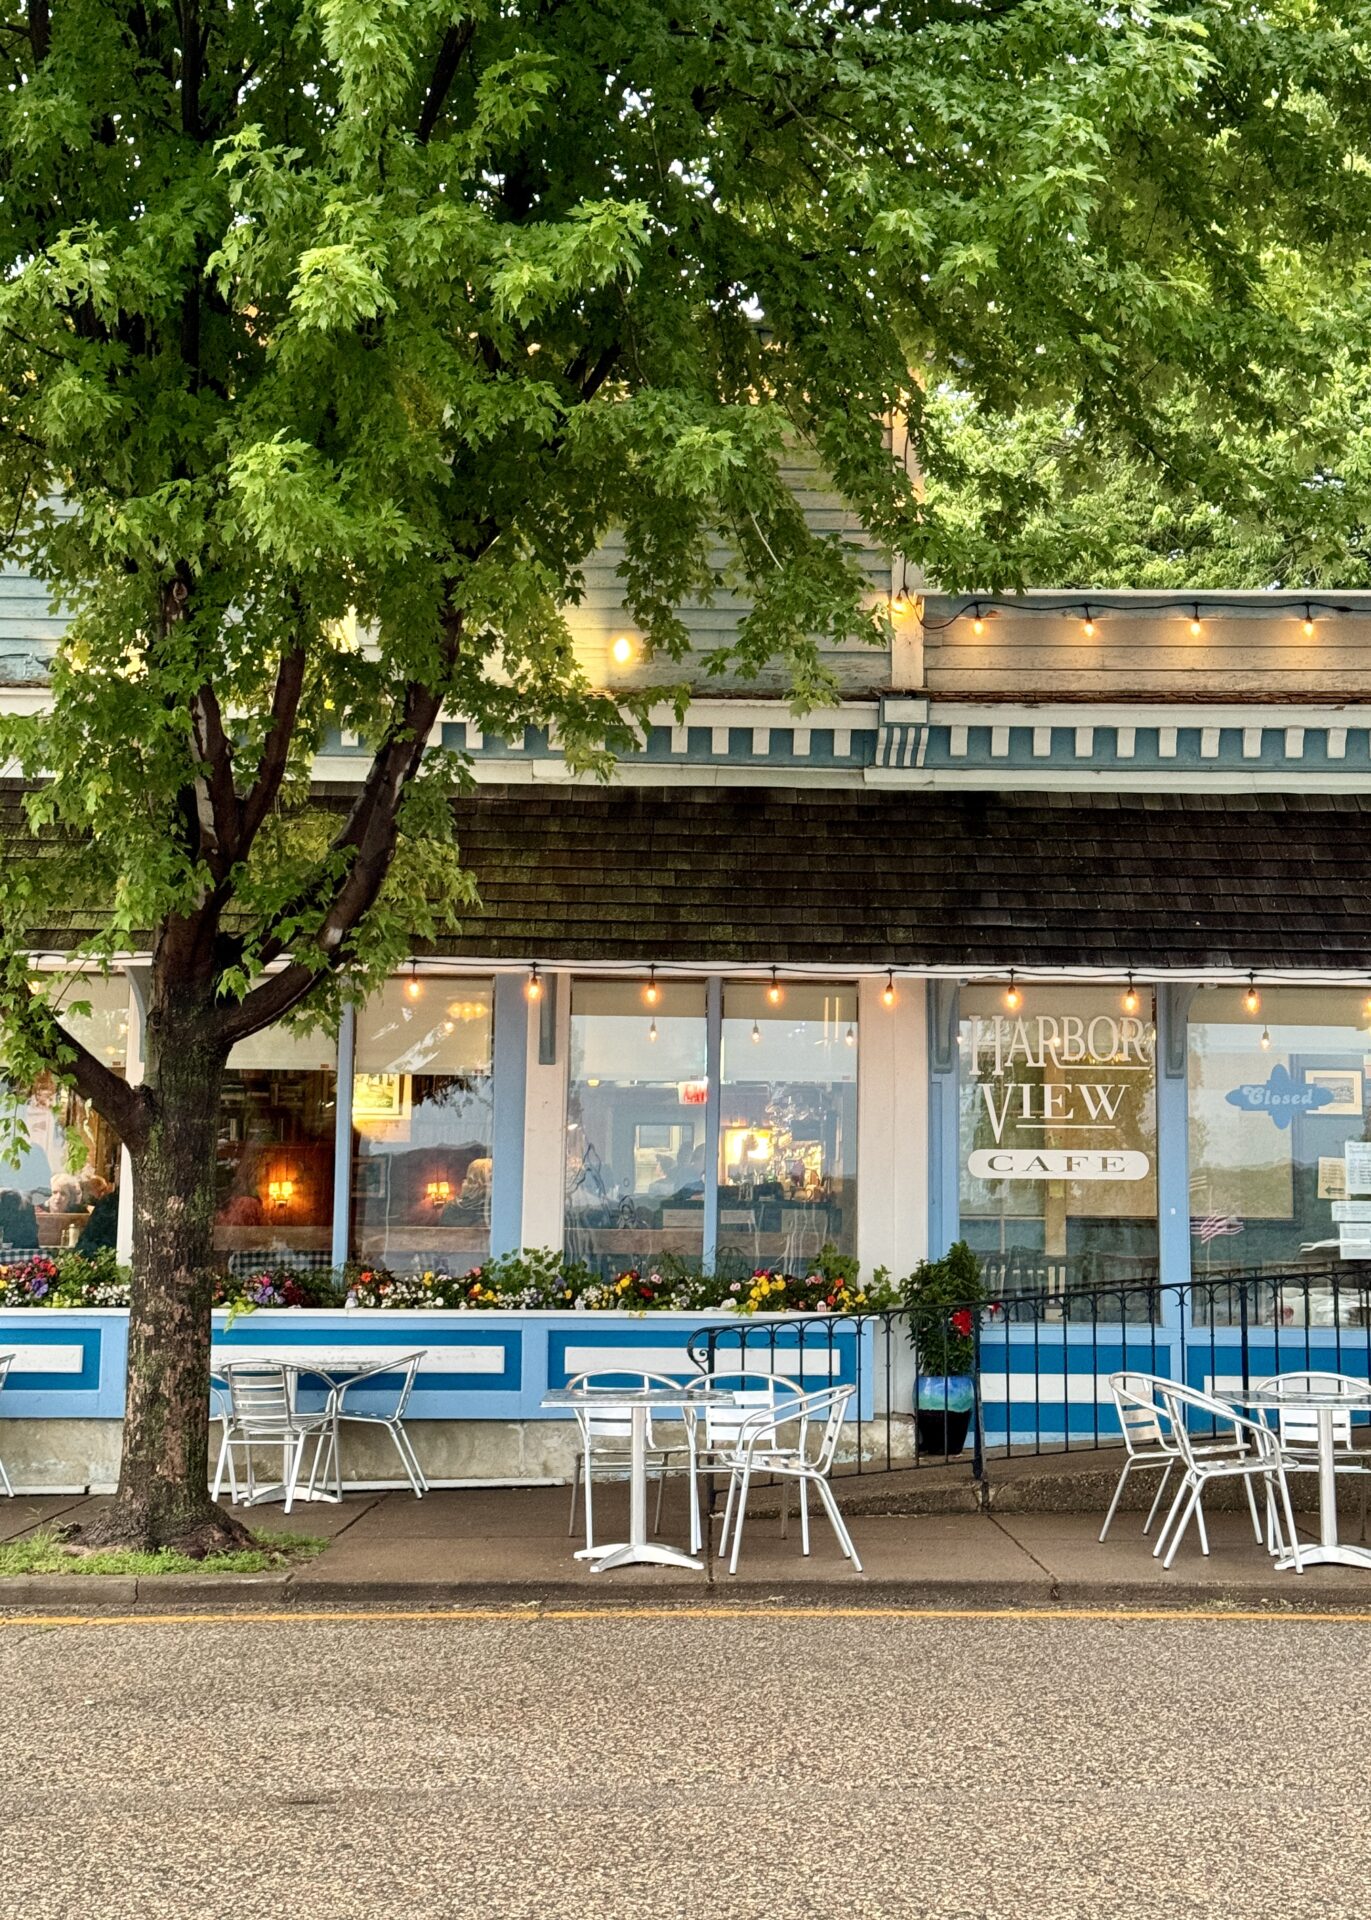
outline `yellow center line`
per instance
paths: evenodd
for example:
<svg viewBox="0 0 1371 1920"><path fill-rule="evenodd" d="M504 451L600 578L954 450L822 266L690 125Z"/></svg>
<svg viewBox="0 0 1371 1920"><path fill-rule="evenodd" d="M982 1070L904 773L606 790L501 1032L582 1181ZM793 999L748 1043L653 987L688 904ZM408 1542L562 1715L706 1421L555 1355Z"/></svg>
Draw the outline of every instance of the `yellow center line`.
<svg viewBox="0 0 1371 1920"><path fill-rule="evenodd" d="M1371 1610L1314 1610L1293 1612L1210 1608L967 1607L791 1606L708 1605L698 1606L470 1608L186 1611L76 1614L34 1613L0 1615L0 1628L210 1625L261 1626L265 1625L423 1623L459 1625L506 1624L531 1625L656 1620L825 1620L978 1621L1172 1623L1203 1622L1252 1625L1371 1624Z"/></svg>

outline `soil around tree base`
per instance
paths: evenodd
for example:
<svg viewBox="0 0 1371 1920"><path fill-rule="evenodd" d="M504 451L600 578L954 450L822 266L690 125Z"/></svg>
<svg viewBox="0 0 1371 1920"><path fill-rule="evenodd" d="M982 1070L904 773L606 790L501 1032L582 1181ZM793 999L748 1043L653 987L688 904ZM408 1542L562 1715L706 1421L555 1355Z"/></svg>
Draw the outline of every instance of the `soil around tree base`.
<svg viewBox="0 0 1371 1920"><path fill-rule="evenodd" d="M112 1505L86 1524L71 1530L68 1541L85 1548L153 1552L166 1547L197 1561L213 1554L247 1551L257 1544L249 1529L222 1508L208 1499L192 1513L181 1509L159 1512L150 1503L116 1498Z"/></svg>

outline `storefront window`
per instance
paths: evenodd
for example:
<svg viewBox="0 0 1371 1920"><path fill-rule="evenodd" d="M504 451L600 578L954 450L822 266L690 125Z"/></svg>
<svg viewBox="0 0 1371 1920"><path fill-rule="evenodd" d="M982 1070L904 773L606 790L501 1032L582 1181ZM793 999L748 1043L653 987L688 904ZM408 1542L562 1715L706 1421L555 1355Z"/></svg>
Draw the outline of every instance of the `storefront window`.
<svg viewBox="0 0 1371 1920"><path fill-rule="evenodd" d="M655 987L655 1002L648 1003L643 982L576 981L572 988L567 1143L566 1248L605 1274L671 1255L697 1263L704 1250L705 1114L707 1110L705 992L702 984L664 983Z"/></svg>
<svg viewBox="0 0 1371 1920"><path fill-rule="evenodd" d="M1294 1273L1339 1262L1371 1260L1371 1155L1367 1097L1371 1095L1371 1027L1362 990L1263 987L1257 1012L1247 1012L1241 990L1224 987L1199 990L1191 1005L1188 1036L1192 1270L1198 1280L1235 1268ZM1354 1281L1371 1278L1371 1265L1348 1269Z"/></svg>
<svg viewBox="0 0 1371 1920"><path fill-rule="evenodd" d="M356 1257L399 1268L439 1266L461 1272L489 1253L492 1158L492 990L490 982L419 976L394 982L358 1012L352 1122L350 1245Z"/></svg>
<svg viewBox="0 0 1371 1920"><path fill-rule="evenodd" d="M0 1170L0 1244L18 1249L77 1246L85 1253L116 1245L121 1144L113 1129L81 1096L45 1072L23 1098L11 1095L5 1102L4 1129L6 1143L18 1157ZM122 1077L126 1068L130 986L123 975L105 977L93 974L65 979L53 1000L67 1030ZM76 1014L70 1008L86 1004L90 1013Z"/></svg>
<svg viewBox="0 0 1371 1920"><path fill-rule="evenodd" d="M746 984L725 987L722 1068L719 1247L721 1264L732 1256L802 1274L827 1241L846 1254L856 1251L856 1145L857 1008L855 987L786 983L774 1005L765 986Z"/></svg>
<svg viewBox="0 0 1371 1920"><path fill-rule="evenodd" d="M332 1242L333 1167L336 1109L336 1048L326 1032L300 1036L283 1027L271 1027L238 1044L230 1055L221 1094L217 1171L216 1249L237 1269L280 1255L330 1256Z"/></svg>
<svg viewBox="0 0 1371 1920"><path fill-rule="evenodd" d="M1007 1012L1002 987L963 989L960 1001L960 1194L962 1234L983 1257L991 1286L1002 1292L1057 1292L1065 1288L1154 1278L1158 1256L1154 1015L1150 993L1140 993L1140 1011L1130 1015L1121 1010L1122 989L1032 985L1022 988L1022 1006ZM1124 1304L1121 1318L1149 1318L1146 1297Z"/></svg>

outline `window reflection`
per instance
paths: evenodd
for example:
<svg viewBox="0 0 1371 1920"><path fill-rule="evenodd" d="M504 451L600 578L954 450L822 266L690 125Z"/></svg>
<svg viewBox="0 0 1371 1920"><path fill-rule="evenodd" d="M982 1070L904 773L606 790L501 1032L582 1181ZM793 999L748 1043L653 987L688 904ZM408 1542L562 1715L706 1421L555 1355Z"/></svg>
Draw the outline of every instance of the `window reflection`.
<svg viewBox="0 0 1371 1920"><path fill-rule="evenodd" d="M776 1005L767 986L726 986L724 997L719 1242L720 1258L737 1253L754 1262L801 1273L828 1240L849 1254L856 1250L856 991L852 986L786 983Z"/></svg>
<svg viewBox="0 0 1371 1920"><path fill-rule="evenodd" d="M432 976L393 981L358 1013L353 1108L350 1243L355 1257L395 1267L445 1266L460 1271L489 1254L492 1159L492 983Z"/></svg>
<svg viewBox="0 0 1371 1920"><path fill-rule="evenodd" d="M5 1096L4 1132L14 1138L15 1123L21 1121L26 1138L17 1163L0 1170L0 1244L20 1251L74 1246L87 1253L116 1245L121 1143L112 1126L72 1088L60 1086L52 1074L43 1072L25 1096ZM126 976L69 976L55 992L54 1003L68 1031L122 1077L126 1071L129 989ZM87 1004L89 1013L74 1014L71 1007Z"/></svg>
<svg viewBox="0 0 1371 1920"><path fill-rule="evenodd" d="M668 1254L698 1261L703 1251L706 1090L705 992L702 984L657 983L655 1003L648 1003L644 982L576 981L572 987L566 1170L566 1248L606 1274Z"/></svg>
<svg viewBox="0 0 1371 1920"><path fill-rule="evenodd" d="M336 1110L336 1057L333 1039L323 1032L302 1036L274 1026L238 1044L230 1055L221 1095L217 1171L216 1249L239 1267L260 1256L300 1254L328 1257L332 1244L333 1172Z"/></svg>

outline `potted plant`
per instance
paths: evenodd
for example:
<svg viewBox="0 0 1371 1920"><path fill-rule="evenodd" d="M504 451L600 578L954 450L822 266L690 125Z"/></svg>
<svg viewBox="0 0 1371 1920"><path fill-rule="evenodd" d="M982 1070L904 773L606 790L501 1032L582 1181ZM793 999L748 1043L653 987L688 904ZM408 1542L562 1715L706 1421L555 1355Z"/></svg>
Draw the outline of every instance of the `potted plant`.
<svg viewBox="0 0 1371 1920"><path fill-rule="evenodd" d="M979 1261L965 1241L958 1241L940 1259L922 1262L901 1284L900 1295L908 1320L907 1330L918 1360L914 1402L919 1445L923 1452L951 1456L963 1450L976 1398L974 1323L986 1299Z"/></svg>

